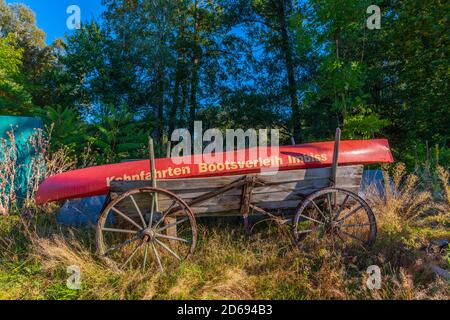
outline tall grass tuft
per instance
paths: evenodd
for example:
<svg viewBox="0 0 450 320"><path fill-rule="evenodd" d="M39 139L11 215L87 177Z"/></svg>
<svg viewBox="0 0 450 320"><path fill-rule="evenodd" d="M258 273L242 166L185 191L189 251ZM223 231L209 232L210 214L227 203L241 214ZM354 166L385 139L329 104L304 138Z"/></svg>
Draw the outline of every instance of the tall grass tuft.
<svg viewBox="0 0 450 320"><path fill-rule="evenodd" d="M13 212L19 211L18 205L17 192L20 186L17 178L19 171L26 171L27 180L25 197L20 204L22 211L27 212L33 212L32 208L35 208L35 198L40 182L49 176L69 170L75 167L76 159L70 156L68 148L63 147L55 151L51 151L50 143L53 126L50 126L46 133L41 129L35 129L33 133L29 138L27 142L28 151L32 155L31 160L28 164L18 164L18 147L15 137L14 128L6 133L8 139L0 138L0 148L1 152L0 163L0 215L7 215Z"/></svg>
<svg viewBox="0 0 450 320"><path fill-rule="evenodd" d="M7 139L1 138L0 141L0 149L1 153L0 162L0 215L7 215L12 207L16 207L16 198L15 187L17 172L17 150L14 132L14 129L7 132Z"/></svg>

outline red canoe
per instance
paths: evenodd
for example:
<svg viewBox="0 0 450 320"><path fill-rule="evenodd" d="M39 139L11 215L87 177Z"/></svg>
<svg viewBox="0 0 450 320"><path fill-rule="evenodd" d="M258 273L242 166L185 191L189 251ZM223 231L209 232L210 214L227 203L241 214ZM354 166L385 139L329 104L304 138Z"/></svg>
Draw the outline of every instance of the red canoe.
<svg viewBox="0 0 450 320"><path fill-rule="evenodd" d="M156 174L157 179L174 179L242 174L260 172L264 170L268 171L326 167L331 166L334 142L320 142L279 147L279 150L268 148L257 148L241 150L244 154L239 155L239 151L220 153L215 154L215 159L207 159L200 156L190 156L175 158L161 158L155 160ZM67 172L49 177L40 186L37 193L37 200L38 204L61 200L107 194L111 180L142 180L150 178L149 169L149 160L138 161L92 167ZM371 164L393 162L393 158L389 148L388 140L383 139L375 140L355 140L341 141L339 148L339 165Z"/></svg>

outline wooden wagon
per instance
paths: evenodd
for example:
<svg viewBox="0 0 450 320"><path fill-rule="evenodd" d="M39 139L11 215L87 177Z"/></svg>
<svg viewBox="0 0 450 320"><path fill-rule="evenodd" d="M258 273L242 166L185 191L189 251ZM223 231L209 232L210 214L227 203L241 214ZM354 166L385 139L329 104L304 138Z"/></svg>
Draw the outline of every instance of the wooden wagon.
<svg viewBox="0 0 450 320"><path fill-rule="evenodd" d="M242 216L247 230L249 230L249 215L264 215L278 223L291 225L294 243L324 243L335 248L349 245L370 246L376 238L376 224L375 217L370 207L358 194L363 169L363 165L345 166L339 167L337 163L340 135L337 130L332 167L322 168L280 171L275 174L253 174L200 178L141 181L115 181L111 183L110 192L97 224L97 240L98 252L108 261L122 268L139 265L145 268L150 261L157 264L162 271L165 263L184 260L194 253L197 241L197 229L196 218L204 216ZM150 152L151 171L154 172L153 149L151 145Z"/></svg>

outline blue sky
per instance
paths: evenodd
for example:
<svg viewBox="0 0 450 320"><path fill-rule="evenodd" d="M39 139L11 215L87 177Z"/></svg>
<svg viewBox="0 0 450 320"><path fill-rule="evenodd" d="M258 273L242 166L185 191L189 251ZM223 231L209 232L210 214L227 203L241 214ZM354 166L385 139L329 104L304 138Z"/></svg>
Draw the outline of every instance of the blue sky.
<svg viewBox="0 0 450 320"><path fill-rule="evenodd" d="M47 36L46 41L48 45L57 38L62 37L67 33L69 34L73 32L66 27L66 20L71 15L66 13L67 8L71 5L79 5L81 12L81 20L84 21L99 17L103 10L101 3L101 0L6 0L6 3L12 3L17 2L26 4L29 7L35 12L38 27L44 30Z"/></svg>

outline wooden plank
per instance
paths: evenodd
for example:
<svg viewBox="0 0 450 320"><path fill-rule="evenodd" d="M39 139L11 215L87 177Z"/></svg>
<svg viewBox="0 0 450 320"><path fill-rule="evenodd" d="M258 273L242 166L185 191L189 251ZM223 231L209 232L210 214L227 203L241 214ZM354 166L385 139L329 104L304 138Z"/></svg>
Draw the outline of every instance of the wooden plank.
<svg viewBox="0 0 450 320"><path fill-rule="evenodd" d="M317 188L310 188L306 189L302 189L297 191L279 191L260 193L252 193L252 202L259 201L279 201L295 199L301 199L319 189ZM237 194L223 193L199 203L200 206L205 205L223 204L230 202L241 202L241 194ZM343 188L348 190L353 189L358 189L359 187L354 184L350 184L342 186ZM159 204L163 207L170 204L168 201L159 201ZM189 199L184 199L188 201L189 203Z"/></svg>
<svg viewBox="0 0 450 320"><path fill-rule="evenodd" d="M283 191L285 190L261 193L256 193L252 194L252 203L259 202L274 202L292 200L299 200L321 188L307 188L305 189L301 189L294 191ZM220 206L226 206L231 203L236 203L237 208L241 200L241 193L236 193L233 189L233 193L227 192L201 202L197 205L191 205L195 212L197 207ZM144 211L148 211L150 207L150 201L138 194L134 196L136 201L141 209ZM126 211L135 211L134 204L130 201L125 200L116 205L117 208ZM159 197L158 202L161 211L165 209L173 202L169 199ZM344 189L357 192L360 186L354 184L340 186ZM188 202L193 199L183 199Z"/></svg>
<svg viewBox="0 0 450 320"><path fill-rule="evenodd" d="M239 211L240 207L240 202L232 202L228 203L207 205L201 204L191 207L197 217L227 216L241 216ZM299 198L294 200L273 201L253 202L252 200L252 204L259 207L263 209L271 210L278 209L289 210L294 209L300 204L301 200ZM357 193L359 189L357 186L352 188L345 188L348 190ZM344 196L338 198L339 203L343 201ZM255 214L251 209L249 214ZM138 216L132 213L131 216Z"/></svg>
<svg viewBox="0 0 450 320"><path fill-rule="evenodd" d="M259 177L263 179L268 185L273 184L301 181L308 180L324 179L329 179L331 174L331 168L330 167L326 168L306 169L297 170L281 171L274 175L260 175ZM342 177L358 175L360 171L362 175L363 166L344 166L338 168L338 176Z"/></svg>
<svg viewBox="0 0 450 320"><path fill-rule="evenodd" d="M259 187L254 187L253 194L265 193L269 193L281 191L300 192L305 189L303 193L307 192L313 189L318 189L322 188L327 187L329 182L328 178L325 179L307 180L296 182L289 182L284 184L274 185ZM205 193L215 190L215 188L202 188L204 189L190 190L175 190L175 193L181 196L185 200L194 198L199 196ZM362 176L356 176L348 178L343 177L339 179L339 182L337 186L341 187L345 185L359 185L360 180ZM232 195L238 195L242 193L241 188L238 188L227 191L227 194Z"/></svg>
<svg viewBox="0 0 450 320"><path fill-rule="evenodd" d="M224 176L222 177L196 178L163 180L158 180L158 187L165 189L174 191L177 190L191 189L208 188L219 188L243 178L245 176ZM138 180L134 181L111 181L110 192L123 192L130 189L137 188L149 187L150 185L149 181Z"/></svg>
<svg viewBox="0 0 450 320"><path fill-rule="evenodd" d="M328 183L328 179L323 179L319 180L312 180L286 184L258 187L254 187L253 194L257 199L258 196L265 197L265 195L271 195L285 197L291 194L296 194L307 195L322 188L327 187ZM356 177L346 178L340 178L338 186L344 188L359 187L361 176ZM205 193L216 189L206 189L201 192L197 192L189 190L184 193L175 191L179 196L188 202L192 199L205 194ZM242 188L235 188L217 195L216 198L227 198L231 201L234 201L233 196L237 198L241 196L242 192Z"/></svg>
<svg viewBox="0 0 450 320"><path fill-rule="evenodd" d="M264 209L295 208L303 197L315 191L328 186L330 177L325 175L326 172L330 173L330 168L296 170L282 172L272 176L259 176L270 184L265 186L254 186L251 203ZM239 210L242 198L242 186L239 186L243 176L233 176L231 177L219 177L192 179L186 179L182 189L180 185L181 180L161 180L157 182L160 187L175 187L175 189L168 188L190 203L194 198L200 199L206 198L206 194L213 192L217 194L213 197L190 206L196 214L219 212L227 212L235 210ZM363 166L338 167L336 186L352 191L358 191L362 173ZM124 188L148 186L148 181L128 181L114 184L115 191ZM138 193L135 197L136 201L144 211L149 209L150 201ZM135 208L131 201L124 201L116 206L126 212L133 212ZM167 208L172 203L168 199L160 198L158 202L161 211ZM217 187L210 187L219 185L223 190L227 189L227 184L223 185L223 181L229 181L237 187L223 192ZM198 188L185 188L187 181ZM291 180L302 176L304 180ZM297 173L292 175L293 171Z"/></svg>
<svg viewBox="0 0 450 320"><path fill-rule="evenodd" d="M317 188L309 188L296 191L280 191L260 193L256 193L252 195L252 203L257 202L272 202L292 200L299 200L319 189ZM241 200L241 194L236 194L234 191L234 194L224 193L203 201L197 205L191 205L191 206L195 212L197 207L222 206L227 210L229 203L236 203L234 207L239 208L239 204ZM148 211L150 207L150 201L147 199L143 199L139 195L135 195L136 202L143 211ZM116 207L125 211L134 211L134 206L131 201L125 201L124 201L116 206ZM164 210L171 204L171 200L159 198L158 202L160 210ZM341 187L348 190L358 192L359 186L354 184L342 186ZM193 199L184 199L188 201Z"/></svg>
<svg viewBox="0 0 450 320"><path fill-rule="evenodd" d="M236 216L240 216L239 209L241 204L237 203L231 203L227 204L219 205L199 206L195 206L192 208L196 215L197 216L214 216L219 215ZM259 202L252 202L252 204L263 209L295 209L299 204L302 200L284 200L282 201L275 201L271 202L267 201ZM348 190L350 191L357 192L357 190ZM338 202L343 200L338 198ZM214 214L219 213L221 214Z"/></svg>
<svg viewBox="0 0 450 320"><path fill-rule="evenodd" d="M158 180L158 186L161 188L173 191L180 190L192 190L206 188L219 188L245 177L244 175L236 175L234 176L221 176L202 178L176 179L164 180ZM298 182L307 180L326 179L330 179L331 169L329 166L328 168L322 168L306 169L279 171L274 175L268 175L254 174L265 181L267 185L294 182ZM110 189L111 192L122 192L134 188L148 187L151 183L148 181L112 181ZM337 177L348 177L362 175L363 166L361 164L356 166L343 166L338 168L337 173Z"/></svg>

